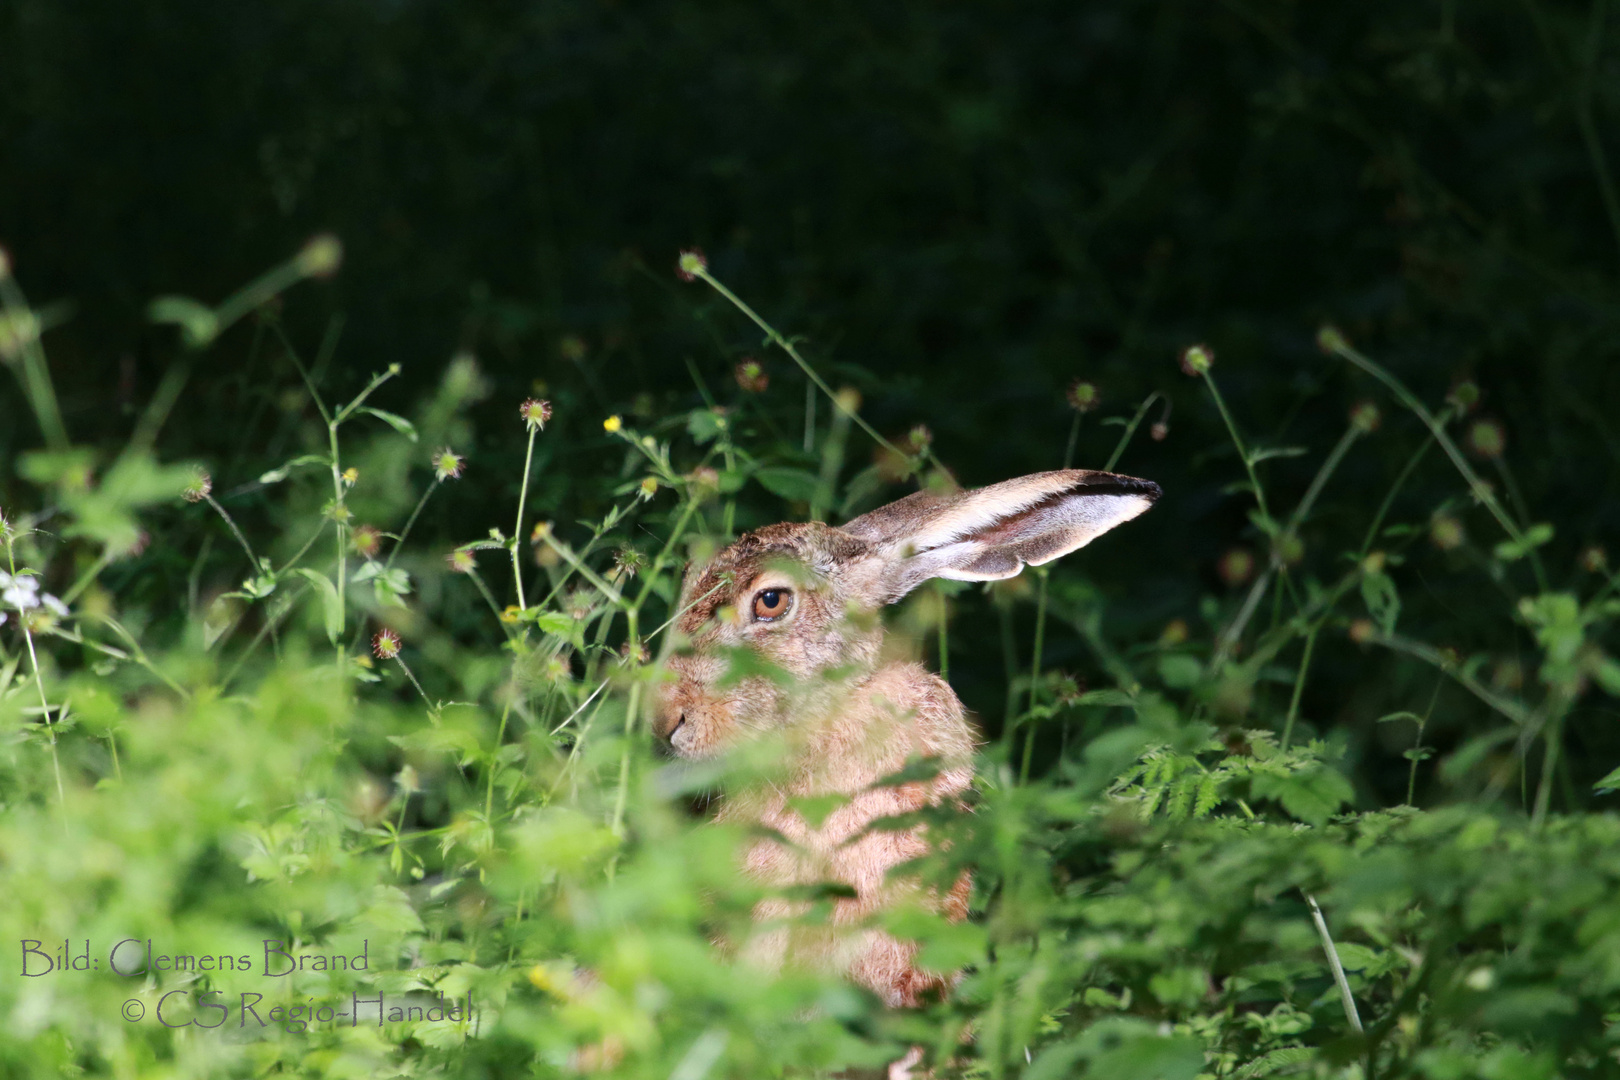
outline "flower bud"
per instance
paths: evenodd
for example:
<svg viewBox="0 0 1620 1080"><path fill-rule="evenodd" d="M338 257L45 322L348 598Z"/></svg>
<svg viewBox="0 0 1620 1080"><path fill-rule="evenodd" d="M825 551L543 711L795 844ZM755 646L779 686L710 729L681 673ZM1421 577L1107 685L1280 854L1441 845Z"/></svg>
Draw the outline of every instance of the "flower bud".
<svg viewBox="0 0 1620 1080"><path fill-rule="evenodd" d="M1245 583L1252 577L1256 564L1255 556L1245 548L1233 548L1226 552L1217 563L1217 572L1222 581L1229 586L1237 586Z"/></svg>
<svg viewBox="0 0 1620 1080"><path fill-rule="evenodd" d="M1332 355L1349 348L1349 344L1345 336L1337 327L1330 324L1325 324L1317 331L1316 342L1320 350L1327 354Z"/></svg>
<svg viewBox="0 0 1620 1080"><path fill-rule="evenodd" d="M465 467L465 458L453 452L449 447L440 450L434 457L432 462L436 477L441 481L460 477Z"/></svg>
<svg viewBox="0 0 1620 1080"><path fill-rule="evenodd" d="M532 430L543 430L547 422L551 419L553 412L552 403L548 400L529 398L520 406L520 415L525 424Z"/></svg>
<svg viewBox="0 0 1620 1080"><path fill-rule="evenodd" d="M745 357L735 367L734 376L739 387L744 391L750 393L762 393L768 388L769 378L760 362L752 357Z"/></svg>
<svg viewBox="0 0 1620 1080"><path fill-rule="evenodd" d="M1184 349L1179 356L1179 361L1182 372L1190 376L1199 376L1208 372L1213 365L1214 355L1212 350L1208 346L1201 344L1195 344Z"/></svg>
<svg viewBox="0 0 1620 1080"><path fill-rule="evenodd" d="M1350 423L1360 434L1369 434L1373 432L1381 425L1381 414L1377 405L1370 401L1364 401L1355 405L1350 412Z"/></svg>
<svg viewBox="0 0 1620 1080"><path fill-rule="evenodd" d="M205 471L197 470L182 490L182 496L187 502L196 503L201 502L211 494L212 488L211 476Z"/></svg>
<svg viewBox="0 0 1620 1080"><path fill-rule="evenodd" d="M1449 515L1436 515L1430 522L1430 539L1434 546L1440 550L1446 552L1455 550L1465 542L1466 536L1462 523Z"/></svg>
<svg viewBox="0 0 1620 1080"><path fill-rule="evenodd" d="M1086 413L1096 408L1100 402L1100 392L1095 384L1076 378L1070 383L1066 395L1069 406L1077 412Z"/></svg>
<svg viewBox="0 0 1620 1080"><path fill-rule="evenodd" d="M302 274L311 277L327 277L334 273L341 264L343 252L341 242L332 234L324 233L316 236L309 241L297 256L297 267Z"/></svg>
<svg viewBox="0 0 1620 1080"><path fill-rule="evenodd" d="M695 281L699 275L705 273L707 269L707 263L706 258L701 248L694 247L680 251L677 262L677 275L680 280L687 282Z"/></svg>
<svg viewBox="0 0 1620 1080"><path fill-rule="evenodd" d="M372 647L374 655L379 659L390 660L398 657L401 649L401 642L398 633L392 629L385 627L377 632L372 639Z"/></svg>
<svg viewBox="0 0 1620 1080"><path fill-rule="evenodd" d="M1472 453L1482 458L1493 459L1501 456L1505 449L1505 430L1500 422L1489 419L1480 419L1471 424L1466 434L1465 443Z"/></svg>

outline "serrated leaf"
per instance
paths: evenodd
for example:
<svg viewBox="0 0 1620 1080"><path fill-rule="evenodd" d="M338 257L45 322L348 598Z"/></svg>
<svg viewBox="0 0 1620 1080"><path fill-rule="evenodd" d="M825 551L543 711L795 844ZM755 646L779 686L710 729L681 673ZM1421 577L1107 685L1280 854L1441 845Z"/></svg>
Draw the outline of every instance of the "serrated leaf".
<svg viewBox="0 0 1620 1080"><path fill-rule="evenodd" d="M405 436L413 443L418 442L418 434L413 424L399 415L383 410L369 406L361 406L355 411L371 415L383 421Z"/></svg>
<svg viewBox="0 0 1620 1080"><path fill-rule="evenodd" d="M331 643L335 645L341 635L343 622L342 606L334 583L324 575L310 568L295 568L289 572L308 579L315 586L321 598L326 633Z"/></svg>

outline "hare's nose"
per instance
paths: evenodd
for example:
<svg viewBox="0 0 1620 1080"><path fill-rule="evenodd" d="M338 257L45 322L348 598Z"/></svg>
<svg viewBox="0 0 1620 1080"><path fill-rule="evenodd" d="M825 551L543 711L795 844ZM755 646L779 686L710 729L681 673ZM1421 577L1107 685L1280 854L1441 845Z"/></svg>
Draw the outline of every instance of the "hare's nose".
<svg viewBox="0 0 1620 1080"><path fill-rule="evenodd" d="M667 743L686 722L686 715L684 710L667 709L661 711L655 716L653 724L653 733L661 741Z"/></svg>

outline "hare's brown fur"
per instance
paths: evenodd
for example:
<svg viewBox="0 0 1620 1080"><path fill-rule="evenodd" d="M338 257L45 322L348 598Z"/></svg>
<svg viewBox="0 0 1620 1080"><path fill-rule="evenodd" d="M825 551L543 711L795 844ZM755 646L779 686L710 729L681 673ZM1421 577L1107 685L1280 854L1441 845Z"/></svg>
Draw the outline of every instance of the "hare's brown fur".
<svg viewBox="0 0 1620 1080"><path fill-rule="evenodd" d="M860 924L876 911L913 894L953 919L965 919L971 883L965 874L942 896L924 893L918 882L891 878L890 870L929 851L930 841L922 827L870 830L876 820L960 800L972 780L975 739L960 702L947 683L913 663L880 664L881 608L931 576L990 581L1060 556L1146 509L1159 494L1152 483L1103 473L1071 470L1033 475L967 493L916 493L837 528L820 523L774 525L746 534L686 577L677 628L687 644L667 665L673 677L661 691L654 732L684 758L716 756L750 733L778 730L790 748L781 780L733 793L720 811L721 819L759 824L782 838L753 841L743 855L746 873L777 888L837 881L856 894L836 901L829 929L788 929L805 903L776 898L761 903L754 914L768 926L745 950L762 962L815 961L837 965L892 1006L911 1005L950 986L955 976L916 967L916 946ZM791 676L783 681L761 674L728 681L729 656L741 648ZM814 826L790 804L799 797L828 795L849 799ZM916 756L936 760L931 780L879 786ZM750 614L755 599L790 593L791 611L778 619Z"/></svg>

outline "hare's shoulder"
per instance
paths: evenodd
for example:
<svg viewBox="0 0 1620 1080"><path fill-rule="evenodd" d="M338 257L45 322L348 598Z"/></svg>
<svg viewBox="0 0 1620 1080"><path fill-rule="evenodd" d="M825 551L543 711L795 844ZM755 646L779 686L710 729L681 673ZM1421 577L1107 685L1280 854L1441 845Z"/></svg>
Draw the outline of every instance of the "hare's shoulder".
<svg viewBox="0 0 1620 1080"><path fill-rule="evenodd" d="M903 719L910 745L895 748L903 758L912 754L940 758L957 765L971 764L977 742L960 700L945 681L916 663L895 663L879 669L868 683L867 697L874 711Z"/></svg>

